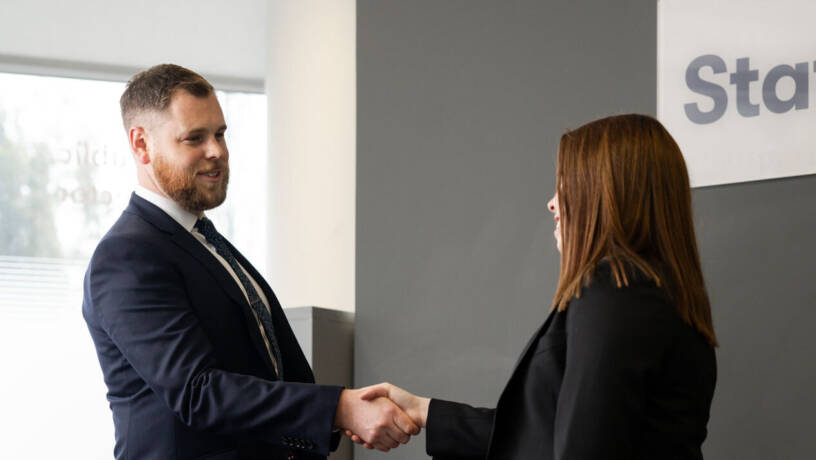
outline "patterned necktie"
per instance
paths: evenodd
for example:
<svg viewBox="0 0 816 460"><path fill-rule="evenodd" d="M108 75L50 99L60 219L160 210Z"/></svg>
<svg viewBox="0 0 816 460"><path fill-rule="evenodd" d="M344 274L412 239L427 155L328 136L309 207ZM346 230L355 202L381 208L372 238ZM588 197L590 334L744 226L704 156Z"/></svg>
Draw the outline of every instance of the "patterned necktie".
<svg viewBox="0 0 816 460"><path fill-rule="evenodd" d="M250 306L256 317L260 319L265 333L273 352L277 367L278 379L283 380L283 369L280 351L275 336L272 317L268 309L261 299L252 283L233 255L224 237L218 233L213 224L208 218L204 217L196 222L195 227L206 239L209 243L213 245L217 253L226 260L237 276L244 288L248 297Z"/></svg>

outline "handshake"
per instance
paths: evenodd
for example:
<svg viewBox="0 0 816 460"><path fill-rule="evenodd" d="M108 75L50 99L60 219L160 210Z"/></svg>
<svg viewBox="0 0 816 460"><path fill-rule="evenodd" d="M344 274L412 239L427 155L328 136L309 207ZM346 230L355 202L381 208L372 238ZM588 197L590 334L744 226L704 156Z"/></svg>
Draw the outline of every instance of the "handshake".
<svg viewBox="0 0 816 460"><path fill-rule="evenodd" d="M370 449L376 449L386 452L408 442L411 436L419 434L421 427L425 429L430 399L419 397L387 382L355 390L342 390L335 415L334 426L340 429L356 443L361 444Z"/></svg>

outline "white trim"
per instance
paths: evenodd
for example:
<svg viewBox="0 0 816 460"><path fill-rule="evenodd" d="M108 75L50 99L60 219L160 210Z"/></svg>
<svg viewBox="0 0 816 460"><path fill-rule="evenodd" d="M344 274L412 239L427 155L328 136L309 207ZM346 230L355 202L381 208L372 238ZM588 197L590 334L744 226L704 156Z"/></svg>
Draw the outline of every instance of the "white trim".
<svg viewBox="0 0 816 460"><path fill-rule="evenodd" d="M126 82L135 74L145 69L135 67L93 63L23 56L0 54L0 72L96 80ZM201 74L218 90L252 93L265 93L265 86L263 80L208 74Z"/></svg>

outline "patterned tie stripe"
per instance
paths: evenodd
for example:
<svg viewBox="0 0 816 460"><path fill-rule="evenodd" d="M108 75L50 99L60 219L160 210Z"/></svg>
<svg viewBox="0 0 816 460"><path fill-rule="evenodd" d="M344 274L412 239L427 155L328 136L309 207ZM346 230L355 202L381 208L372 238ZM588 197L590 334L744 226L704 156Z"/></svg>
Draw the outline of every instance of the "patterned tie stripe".
<svg viewBox="0 0 816 460"><path fill-rule="evenodd" d="M275 335L273 323L270 313L250 280L235 258L228 246L225 238L215 229L214 224L207 218L205 217L200 219L196 222L195 227L215 249L218 254L226 260L237 276L245 289L249 302L250 307L261 321L263 328L273 352L277 367L278 378L283 381L283 366L280 352Z"/></svg>

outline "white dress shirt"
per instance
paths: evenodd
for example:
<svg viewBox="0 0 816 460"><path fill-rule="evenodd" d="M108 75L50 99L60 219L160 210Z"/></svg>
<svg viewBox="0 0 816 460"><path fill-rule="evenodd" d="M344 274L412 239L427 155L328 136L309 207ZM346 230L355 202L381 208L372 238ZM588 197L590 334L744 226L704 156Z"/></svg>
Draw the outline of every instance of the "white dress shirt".
<svg viewBox="0 0 816 460"><path fill-rule="evenodd" d="M247 308L249 308L249 299L245 288L235 272L227 261L216 250L194 226L199 217L205 217L203 212L198 216L183 208L179 204L168 198L147 189L138 184L135 189L136 195L155 205L167 214L189 232L216 258L232 277L247 300ZM257 323L268 353L271 358L277 374L278 364L262 324L256 313L252 311ZM269 302L263 291L254 278L236 261L238 265L252 284L266 309L269 310Z"/></svg>

